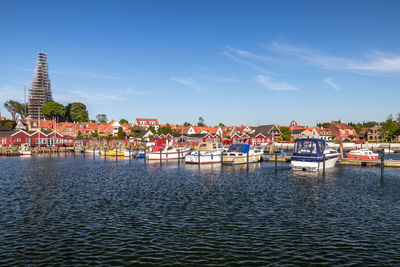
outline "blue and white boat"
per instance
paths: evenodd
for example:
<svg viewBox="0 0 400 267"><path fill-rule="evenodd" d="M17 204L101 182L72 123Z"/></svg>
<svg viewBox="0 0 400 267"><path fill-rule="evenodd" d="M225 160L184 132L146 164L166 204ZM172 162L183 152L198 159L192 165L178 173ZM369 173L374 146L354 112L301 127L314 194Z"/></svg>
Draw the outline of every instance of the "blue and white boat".
<svg viewBox="0 0 400 267"><path fill-rule="evenodd" d="M293 170L314 171L319 171L323 169L324 160L325 162L325 169L334 167L337 161L340 154L335 150L330 148L325 140L321 139L302 138L295 141L294 152L291 158L291 166Z"/></svg>

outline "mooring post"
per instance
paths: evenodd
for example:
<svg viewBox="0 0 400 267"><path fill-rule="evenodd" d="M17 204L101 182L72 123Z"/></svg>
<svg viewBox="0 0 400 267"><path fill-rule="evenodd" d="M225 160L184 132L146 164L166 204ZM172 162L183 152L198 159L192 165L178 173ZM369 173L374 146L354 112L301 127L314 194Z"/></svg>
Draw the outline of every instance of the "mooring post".
<svg viewBox="0 0 400 267"><path fill-rule="evenodd" d="M381 179L383 179L384 175L384 149L382 149L381 152Z"/></svg>
<svg viewBox="0 0 400 267"><path fill-rule="evenodd" d="M95 159L95 155L96 147L94 143L93 148L93 159Z"/></svg>
<svg viewBox="0 0 400 267"><path fill-rule="evenodd" d="M115 148L116 158L117 161L118 159L118 152L117 148Z"/></svg>
<svg viewBox="0 0 400 267"><path fill-rule="evenodd" d="M246 154L246 156L247 166L249 163L249 150Z"/></svg>
<svg viewBox="0 0 400 267"><path fill-rule="evenodd" d="M275 150L274 152L275 154L275 171L277 171L277 157L278 151Z"/></svg>
<svg viewBox="0 0 400 267"><path fill-rule="evenodd" d="M146 162L147 156L146 146L144 149L144 162ZM139 152L140 154L140 149Z"/></svg>
<svg viewBox="0 0 400 267"><path fill-rule="evenodd" d="M178 150L178 165L180 165L180 150Z"/></svg>
<svg viewBox="0 0 400 267"><path fill-rule="evenodd" d="M83 156L85 159L85 153L86 155L85 149L85 145L83 148Z"/></svg>
<svg viewBox="0 0 400 267"><path fill-rule="evenodd" d="M224 151L222 149L221 151L221 168L223 165L223 155Z"/></svg>
<svg viewBox="0 0 400 267"><path fill-rule="evenodd" d="M326 156L327 155L323 154L323 159L322 157L323 163L323 176L325 176L325 164Z"/></svg>
<svg viewBox="0 0 400 267"><path fill-rule="evenodd" d="M106 159L106 148L104 148L104 159Z"/></svg>
<svg viewBox="0 0 400 267"><path fill-rule="evenodd" d="M130 144L129 151L129 160L131 160L131 146Z"/></svg>
<svg viewBox="0 0 400 267"><path fill-rule="evenodd" d="M66 145L64 148L64 155L66 158Z"/></svg>
<svg viewBox="0 0 400 267"><path fill-rule="evenodd" d="M73 150L74 156L75 159L76 155L76 147L74 145L74 152Z"/></svg>
<svg viewBox="0 0 400 267"><path fill-rule="evenodd" d="M162 163L162 151L160 146L159 150L160 154L160 163Z"/></svg>

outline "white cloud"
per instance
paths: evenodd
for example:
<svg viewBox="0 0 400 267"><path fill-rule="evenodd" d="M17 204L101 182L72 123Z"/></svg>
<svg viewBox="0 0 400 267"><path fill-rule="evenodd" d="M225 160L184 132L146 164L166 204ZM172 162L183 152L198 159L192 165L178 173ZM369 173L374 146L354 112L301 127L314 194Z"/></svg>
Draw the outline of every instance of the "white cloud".
<svg viewBox="0 0 400 267"><path fill-rule="evenodd" d="M329 69L346 70L360 73L361 74L391 74L400 73L400 56L392 53L386 53L372 49L369 54L366 55L364 59L359 59L340 57L327 55L320 51L315 49L296 46L285 44L274 41L269 48L270 49L275 52L285 54L296 57L322 68Z"/></svg>
<svg viewBox="0 0 400 267"><path fill-rule="evenodd" d="M256 80L260 83L264 85L269 89L275 91L284 91L297 90L299 89L295 86L285 82L280 82L272 81L268 76L264 75L259 75Z"/></svg>
<svg viewBox="0 0 400 267"><path fill-rule="evenodd" d="M189 87L194 89L198 91L205 91L205 89L199 85L191 78L190 77L184 78L170 77L170 81L171 80L173 81Z"/></svg>
<svg viewBox="0 0 400 267"><path fill-rule="evenodd" d="M228 57L237 62L245 64L249 66L253 69L260 72L264 73L269 74L270 72L260 67L253 63L238 57L233 55L230 53L226 51L223 51L222 54Z"/></svg>
<svg viewBox="0 0 400 267"><path fill-rule="evenodd" d="M331 78L326 78L325 77L324 82L331 86L334 90L339 91L343 90L340 88L342 87L339 87L336 83L335 84Z"/></svg>
<svg viewBox="0 0 400 267"><path fill-rule="evenodd" d="M11 99L14 100L19 101L23 101L24 95L24 90L19 88L18 89L9 85L4 85L0 87L0 101L7 101Z"/></svg>
<svg viewBox="0 0 400 267"><path fill-rule="evenodd" d="M57 92L54 92L54 97L55 101L66 102L84 102L86 101L92 103L97 102L97 103L101 102L116 101L124 101L128 100L124 97L114 95L110 94L96 93L85 90L86 91L80 90L68 90L70 91L65 91L61 93Z"/></svg>

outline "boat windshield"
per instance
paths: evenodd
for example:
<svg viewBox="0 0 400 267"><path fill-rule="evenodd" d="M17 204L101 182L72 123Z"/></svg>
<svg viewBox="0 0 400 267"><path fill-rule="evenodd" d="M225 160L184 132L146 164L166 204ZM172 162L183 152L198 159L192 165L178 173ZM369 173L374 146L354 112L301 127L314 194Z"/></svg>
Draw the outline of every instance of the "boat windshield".
<svg viewBox="0 0 400 267"><path fill-rule="evenodd" d="M206 148L207 146L207 144L205 143L201 144L200 144L199 148Z"/></svg>
<svg viewBox="0 0 400 267"><path fill-rule="evenodd" d="M317 142L314 140L310 140L305 139L307 140L297 140L295 146L294 152L298 154L318 154L325 150L325 144L322 142Z"/></svg>

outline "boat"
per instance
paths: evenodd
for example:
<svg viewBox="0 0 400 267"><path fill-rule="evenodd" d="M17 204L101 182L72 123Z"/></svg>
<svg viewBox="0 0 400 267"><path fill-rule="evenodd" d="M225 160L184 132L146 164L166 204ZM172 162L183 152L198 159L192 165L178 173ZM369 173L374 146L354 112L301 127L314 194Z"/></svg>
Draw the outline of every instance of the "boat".
<svg viewBox="0 0 400 267"><path fill-rule="evenodd" d="M291 158L291 166L293 170L314 171L318 171L322 170L325 162L325 168L333 168L335 165L340 155L339 152L329 147L329 146L325 140L321 139L302 138L295 141L294 150L293 154Z"/></svg>
<svg viewBox="0 0 400 267"><path fill-rule="evenodd" d="M149 160L162 160L181 159L185 158L185 157L190 151L189 149L183 148L178 148L171 146L152 146L146 154L146 158Z"/></svg>
<svg viewBox="0 0 400 267"><path fill-rule="evenodd" d="M373 151L369 149L366 148L364 149L353 150L347 153L346 154L345 158L356 159L379 159L379 155L377 153L373 153Z"/></svg>
<svg viewBox="0 0 400 267"><path fill-rule="evenodd" d="M395 151L389 148L384 148L384 153L387 154L391 154L395 153Z"/></svg>
<svg viewBox="0 0 400 267"><path fill-rule="evenodd" d="M261 158L263 154L262 150L256 149L252 146L247 144L234 144L229 147L227 151L223 153L223 157L222 162L225 165L237 165L251 163L255 163L261 161Z"/></svg>
<svg viewBox="0 0 400 267"><path fill-rule="evenodd" d="M29 145L27 144L23 144L20 149L19 152L21 156L25 156L30 155L28 156L32 155L32 151L29 149Z"/></svg>
<svg viewBox="0 0 400 267"><path fill-rule="evenodd" d="M202 164L221 163L221 153L223 153L223 148L222 144L209 142L200 142L196 150L191 152L185 156L185 162L189 164Z"/></svg>
<svg viewBox="0 0 400 267"><path fill-rule="evenodd" d="M100 150L101 157L102 156L113 156L124 157L125 155L125 151L121 149L116 149L118 150L113 149L115 150L109 150L103 151L105 150Z"/></svg>

